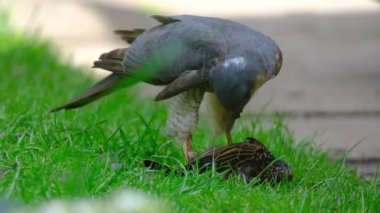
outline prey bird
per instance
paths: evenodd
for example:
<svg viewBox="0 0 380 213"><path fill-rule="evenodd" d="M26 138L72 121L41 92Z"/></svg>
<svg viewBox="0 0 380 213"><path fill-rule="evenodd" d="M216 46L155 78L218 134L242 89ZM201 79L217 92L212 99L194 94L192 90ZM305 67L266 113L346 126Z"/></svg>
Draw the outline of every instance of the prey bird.
<svg viewBox="0 0 380 213"><path fill-rule="evenodd" d="M214 168L217 173L224 173L224 178L226 179L232 175L237 175L242 178L247 182L250 182L253 178L257 178L261 181L267 181L278 182L284 180L292 181L294 174L290 166L285 162L279 159L276 159L264 145L255 138L248 137L244 142L236 143L223 146L219 146L213 147L204 152L184 166L187 171L196 171L200 173L203 173ZM156 171L163 170L167 176L172 172L176 175L184 175L185 170L179 169L173 169L167 166L152 160L144 160L145 167Z"/></svg>
<svg viewBox="0 0 380 213"><path fill-rule="evenodd" d="M210 112L218 130L226 135L228 143L232 143L231 130L235 122L254 93L264 83L278 74L282 64L282 54L276 43L267 36L242 24L223 19L188 15L174 16L151 16L161 24L150 29L117 30L114 32L130 45L129 47L118 49L102 54L92 67L106 69L112 73L77 97L67 103L52 110L72 109L83 106L111 93L120 88L142 81L154 85L163 85L167 86L155 97L156 101L170 98L169 111L169 117L167 123L167 133L183 143L183 151L187 162L194 158L194 153L192 147L192 133L197 123L199 107L206 92L210 93L208 101L211 107Z"/></svg>

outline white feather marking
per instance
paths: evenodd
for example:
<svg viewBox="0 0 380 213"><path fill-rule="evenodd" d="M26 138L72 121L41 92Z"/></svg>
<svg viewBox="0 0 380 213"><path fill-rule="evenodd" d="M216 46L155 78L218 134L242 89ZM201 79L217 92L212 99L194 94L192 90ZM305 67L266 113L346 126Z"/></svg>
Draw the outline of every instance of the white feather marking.
<svg viewBox="0 0 380 213"><path fill-rule="evenodd" d="M246 66L246 62L244 57L242 57L238 56L240 57L236 57L229 59L227 59L223 64L224 67L227 68L231 66L235 66L237 67L244 68Z"/></svg>

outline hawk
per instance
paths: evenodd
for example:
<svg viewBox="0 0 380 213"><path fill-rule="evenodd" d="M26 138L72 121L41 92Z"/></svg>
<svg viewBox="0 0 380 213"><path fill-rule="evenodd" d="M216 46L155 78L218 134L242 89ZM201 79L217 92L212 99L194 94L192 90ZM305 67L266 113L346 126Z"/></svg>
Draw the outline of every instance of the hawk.
<svg viewBox="0 0 380 213"><path fill-rule="evenodd" d="M158 101L170 98L169 113L167 124L167 133L182 142L184 155L188 163L195 156L192 147L192 133L197 123L198 117L198 110L206 92L210 93L211 113L218 129L226 135L228 143L232 144L231 130L235 121L240 115L244 107L258 88L264 83L278 74L282 64L282 54L276 43L269 37L242 24L223 19L188 15L174 16L162 16L154 15L153 18L161 24L150 29L116 30L115 33L128 43L129 47L118 49L102 54L93 67L108 70L110 74L83 93L67 103L52 110L72 109L83 106L111 93L120 88L142 81L154 85L163 85L167 86L154 98Z"/></svg>

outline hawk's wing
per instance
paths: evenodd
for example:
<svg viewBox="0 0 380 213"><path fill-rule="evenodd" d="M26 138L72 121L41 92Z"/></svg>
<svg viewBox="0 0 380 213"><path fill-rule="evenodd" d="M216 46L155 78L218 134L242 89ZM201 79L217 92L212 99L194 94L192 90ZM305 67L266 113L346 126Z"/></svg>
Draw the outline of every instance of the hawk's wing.
<svg viewBox="0 0 380 213"><path fill-rule="evenodd" d="M132 70L133 75L140 75L147 78L146 81L156 84L168 84L180 76L186 71L193 70L200 70L205 66L213 59L220 57L227 51L223 49L222 38L216 41L215 37L224 37L210 25L205 24L198 20L194 20L181 16L170 17L162 16L152 16L162 24L146 31L136 38L132 43L129 49L128 55L124 58L123 65L126 70Z"/></svg>
<svg viewBox="0 0 380 213"><path fill-rule="evenodd" d="M124 30L118 30L114 32L120 35L122 39L132 44L129 48L114 50L104 54L98 60L94 62L94 66L108 70L113 73L109 76L93 86L89 89L67 103L52 110L53 111L76 108L92 102L122 87L130 85L139 81L144 81L156 85L162 85L169 84L177 79L174 83L161 93L157 100L168 98L186 90L193 88L206 80L193 75L189 76L183 73L189 70L198 70L202 68L206 62L215 57L220 53L218 45L211 42L212 33L212 29L204 26L200 23L181 18L161 16L152 16L162 24L146 31L144 29ZM132 79L131 83L123 83L128 77Z"/></svg>

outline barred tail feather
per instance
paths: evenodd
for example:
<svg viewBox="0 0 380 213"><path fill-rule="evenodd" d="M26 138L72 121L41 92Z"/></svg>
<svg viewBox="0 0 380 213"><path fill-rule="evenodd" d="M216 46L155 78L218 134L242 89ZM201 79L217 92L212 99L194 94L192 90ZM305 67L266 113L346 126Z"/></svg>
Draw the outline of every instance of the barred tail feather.
<svg viewBox="0 0 380 213"><path fill-rule="evenodd" d="M95 61L93 67L97 68L101 68L112 72L113 73L100 81L84 92L78 96L72 99L67 103L57 107L51 110L50 112L58 111L64 109L72 109L80 107L86 105L107 95L126 85L121 84L127 77L127 72L123 68L122 62L124 58L127 53L127 47L122 49L116 49L106 53L104 53L100 56L99 60Z"/></svg>

